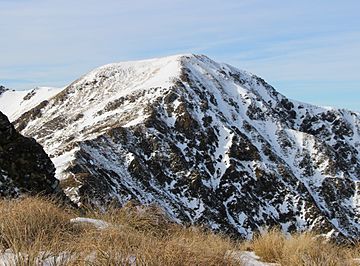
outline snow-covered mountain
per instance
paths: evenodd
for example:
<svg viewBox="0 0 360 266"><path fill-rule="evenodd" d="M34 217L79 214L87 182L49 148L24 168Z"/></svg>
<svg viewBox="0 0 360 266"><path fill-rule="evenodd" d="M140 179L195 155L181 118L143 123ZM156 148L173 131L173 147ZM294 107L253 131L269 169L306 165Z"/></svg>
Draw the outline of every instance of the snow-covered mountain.
<svg viewBox="0 0 360 266"><path fill-rule="evenodd" d="M259 77L225 64L218 64L205 56L191 55L180 55L156 59L107 65L95 70L77 80L52 97L48 97L32 109L18 109L14 103L8 111L17 128L25 135L33 137L42 144L56 166L56 174L66 192L74 201L100 205L115 201L122 203L134 198L142 203L157 202L178 222L205 224L213 229L247 237L261 227L278 225L285 231L296 231L309 229L353 239L360 238L360 203L359 188L360 166L360 114L351 111L319 107L287 99ZM9 92L5 92L0 98L0 110L4 109L3 100Z"/></svg>
<svg viewBox="0 0 360 266"><path fill-rule="evenodd" d="M53 96L60 92L63 88L39 87L29 90L18 91L14 90L7 89L6 90L4 86L0 86L0 109L10 120L14 120L26 112L33 108L42 103L43 104Z"/></svg>

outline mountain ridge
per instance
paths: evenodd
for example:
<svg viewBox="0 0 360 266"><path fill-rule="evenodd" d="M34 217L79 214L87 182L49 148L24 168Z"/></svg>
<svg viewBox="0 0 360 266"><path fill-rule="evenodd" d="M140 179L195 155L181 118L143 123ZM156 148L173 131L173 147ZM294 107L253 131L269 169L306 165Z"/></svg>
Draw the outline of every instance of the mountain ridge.
<svg viewBox="0 0 360 266"><path fill-rule="evenodd" d="M280 225L283 231L296 231L310 229L355 239L360 236L359 215L359 186L360 166L359 162L360 130L359 114L351 111L323 108L287 99L259 77L228 65L217 63L205 56L182 55L158 59L107 65L96 69L85 75L45 102L17 118L14 123L21 132L38 140L50 155L57 168L57 174L67 194L75 201L101 205L114 200L122 204L131 199L135 199L143 203L158 202L176 221L205 224L214 230L219 230L250 238L254 232L264 226Z"/></svg>

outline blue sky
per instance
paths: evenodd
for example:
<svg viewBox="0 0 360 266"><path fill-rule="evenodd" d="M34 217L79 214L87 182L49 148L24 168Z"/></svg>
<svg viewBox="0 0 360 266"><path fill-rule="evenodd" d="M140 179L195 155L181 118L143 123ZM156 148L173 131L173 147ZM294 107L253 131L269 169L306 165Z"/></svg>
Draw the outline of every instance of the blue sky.
<svg viewBox="0 0 360 266"><path fill-rule="evenodd" d="M119 0L72 0L53 1L37 0L0 0L0 83L15 89L26 89L38 86L64 86L93 68L107 63L156 57L181 53L192 53L205 54L215 60L228 63L261 76L282 93L291 98L320 105L342 107L360 111L360 1L350 0L315 0L291 1L275 0L271 1L243 0L203 1L154 0L150 1L140 0L125 1Z"/></svg>

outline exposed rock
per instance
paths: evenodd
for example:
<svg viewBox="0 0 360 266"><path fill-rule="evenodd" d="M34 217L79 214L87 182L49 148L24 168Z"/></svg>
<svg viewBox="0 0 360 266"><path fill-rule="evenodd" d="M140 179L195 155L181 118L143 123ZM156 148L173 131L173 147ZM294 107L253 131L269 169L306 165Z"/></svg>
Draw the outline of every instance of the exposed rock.
<svg viewBox="0 0 360 266"><path fill-rule="evenodd" d="M14 127L3 113L0 112L0 197L15 197L25 193L33 195L39 194L46 195L50 195L58 193L61 194L58 186L59 182L54 176L55 168L53 164L42 148L34 139L24 137L17 132Z"/></svg>
<svg viewBox="0 0 360 266"><path fill-rule="evenodd" d="M19 117L15 123L23 134L36 138L51 156L57 168L57 174L67 194L76 202L103 206L114 201L121 205L133 198L142 203L158 203L175 219L180 222L206 225L215 230L243 237L251 237L254 231L267 226L279 226L284 231L290 232L310 229L350 239L360 239L359 213L360 208L359 187L360 165L360 114L344 110L326 109L290 100L277 92L261 78L225 64L219 64L204 56L187 55L159 59L108 65L95 70L71 84L56 96Z"/></svg>
<svg viewBox="0 0 360 266"><path fill-rule="evenodd" d="M2 85L0 85L0 97L2 93L3 95L4 92L10 90L6 88Z"/></svg>

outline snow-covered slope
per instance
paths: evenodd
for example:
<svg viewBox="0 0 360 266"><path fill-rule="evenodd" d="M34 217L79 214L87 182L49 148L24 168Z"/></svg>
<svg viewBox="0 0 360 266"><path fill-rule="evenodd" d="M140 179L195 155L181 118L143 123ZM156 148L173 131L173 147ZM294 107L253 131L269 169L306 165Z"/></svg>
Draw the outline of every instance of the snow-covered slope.
<svg viewBox="0 0 360 266"><path fill-rule="evenodd" d="M122 204L132 198L144 203L157 202L177 221L206 224L213 229L248 237L261 227L279 225L285 231L312 229L328 233L335 233L351 239L360 238L359 214L360 210L359 186L360 166L360 117L358 113L344 110L322 108L290 100L275 91L272 87L259 77L224 64L216 63L205 56L181 55L164 58L107 65L94 70L68 86L58 94L20 116L14 123L22 133L36 138L50 155L57 168L57 176L68 194L75 201L101 205L115 200Z"/></svg>
<svg viewBox="0 0 360 266"><path fill-rule="evenodd" d="M0 110L12 121L31 109L38 105L42 102L47 100L58 93L62 90L61 88L39 87L31 90L18 91L14 90L5 90L1 93L0 91Z"/></svg>

